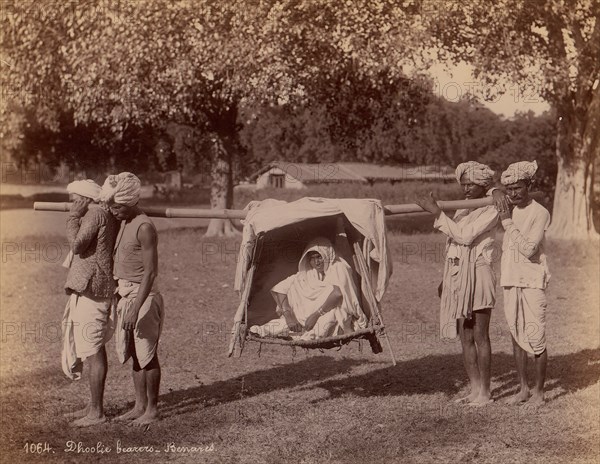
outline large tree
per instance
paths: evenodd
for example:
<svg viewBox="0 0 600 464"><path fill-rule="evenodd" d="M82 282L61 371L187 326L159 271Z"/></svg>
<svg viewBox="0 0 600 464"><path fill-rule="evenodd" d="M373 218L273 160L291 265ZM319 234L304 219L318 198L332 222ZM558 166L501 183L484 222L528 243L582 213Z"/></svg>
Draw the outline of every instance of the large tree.
<svg viewBox="0 0 600 464"><path fill-rule="evenodd" d="M48 1L14 3L3 17L3 44L10 56L9 85L31 95L41 123L56 127L56 109L69 108L78 124L97 123L110 128L116 134L123 134L130 125L160 127L172 122L202 129L212 143L212 207L219 208L231 207L232 165L239 153L239 131L245 122L241 117L241 109L258 104L283 104L317 98L338 85L340 90L369 78L377 86L392 73L396 75L422 46L418 39L424 33L417 16L408 14L392 0L367 1L301 0L222 1L212 0L140 0L129 2L96 0L82 3L64 3ZM229 221L214 221L208 229L209 236L234 233ZM342 71L347 72L352 79L339 80Z"/></svg>
<svg viewBox="0 0 600 464"><path fill-rule="evenodd" d="M471 63L482 78L491 83L512 82L517 90L515 97L525 102L541 97L552 105L556 119L556 151L558 170L550 235L559 238L582 238L597 237L592 216L594 173L594 161L600 154L600 3L596 0L474 0L459 2L440 2L436 0L423 0L418 2L432 32L439 41L439 48L444 58Z"/></svg>

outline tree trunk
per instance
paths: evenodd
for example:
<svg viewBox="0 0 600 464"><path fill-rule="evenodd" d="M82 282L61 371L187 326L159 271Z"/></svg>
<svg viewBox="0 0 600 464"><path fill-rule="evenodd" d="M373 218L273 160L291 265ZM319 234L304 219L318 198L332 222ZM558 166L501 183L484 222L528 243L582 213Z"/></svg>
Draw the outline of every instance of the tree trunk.
<svg viewBox="0 0 600 464"><path fill-rule="evenodd" d="M558 112L559 116L556 147L558 162L557 180L553 207L552 222L548 232L549 237L561 239L587 239L600 237L594 228L593 212L592 208L594 199L594 160L599 156L600 146L599 142L600 126L600 88L595 88L590 101L585 111L570 110L571 106L567 103Z"/></svg>
<svg viewBox="0 0 600 464"><path fill-rule="evenodd" d="M211 208L216 209L227 209L231 208L233 201L233 178L231 158L231 153L226 149L222 139L215 135L212 140L211 155ZM211 219L205 237L229 237L239 235L239 231L235 228L230 220L226 219Z"/></svg>
<svg viewBox="0 0 600 464"><path fill-rule="evenodd" d="M553 207L552 222L548 232L549 237L561 239L590 239L598 236L593 223L592 210L594 167L592 162L587 162L579 157L567 165L564 159L559 156L557 180Z"/></svg>

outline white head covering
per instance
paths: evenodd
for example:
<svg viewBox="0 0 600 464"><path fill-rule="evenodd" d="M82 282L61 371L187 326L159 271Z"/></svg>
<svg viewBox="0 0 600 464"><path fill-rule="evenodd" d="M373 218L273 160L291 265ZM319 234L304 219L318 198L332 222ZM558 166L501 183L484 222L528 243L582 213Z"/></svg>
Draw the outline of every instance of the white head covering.
<svg viewBox="0 0 600 464"><path fill-rule="evenodd" d="M538 166L535 160L532 162L525 161L517 162L512 164L502 173L501 178L501 182L503 185L507 185L515 183L520 180L524 180L530 182L534 176L537 170Z"/></svg>
<svg viewBox="0 0 600 464"><path fill-rule="evenodd" d="M331 242L323 237L319 237L309 242L304 251L298 265L298 270L287 292L288 300L300 322L303 323L309 315L320 308L332 290L332 284L319 278L319 272L311 267L308 258L309 252L316 251L324 258L324 273L326 277L329 270L331 270L335 255Z"/></svg>
<svg viewBox="0 0 600 464"><path fill-rule="evenodd" d="M139 202L141 187L141 182L139 178L133 174L128 172L123 172L117 175L109 175L103 184L100 199L108 203L112 202L129 206L134 206Z"/></svg>
<svg viewBox="0 0 600 464"><path fill-rule="evenodd" d="M71 194L77 194L91 199L94 201L98 201L99 195L100 197L101 187L97 183L90 179L80 180L72 182L67 185L67 192Z"/></svg>
<svg viewBox="0 0 600 464"><path fill-rule="evenodd" d="M309 261L308 256L311 252L318 252L324 260L324 272L326 272L330 264L333 263L336 258L335 251L331 242L326 237L317 237L308 243L299 262L298 268L299 272L310 272L312 268Z"/></svg>
<svg viewBox="0 0 600 464"><path fill-rule="evenodd" d="M460 183L462 177L465 173L471 182L477 185L487 188L493 183L493 177L495 173L489 166L475 161L468 161L458 165L455 172L457 182Z"/></svg>

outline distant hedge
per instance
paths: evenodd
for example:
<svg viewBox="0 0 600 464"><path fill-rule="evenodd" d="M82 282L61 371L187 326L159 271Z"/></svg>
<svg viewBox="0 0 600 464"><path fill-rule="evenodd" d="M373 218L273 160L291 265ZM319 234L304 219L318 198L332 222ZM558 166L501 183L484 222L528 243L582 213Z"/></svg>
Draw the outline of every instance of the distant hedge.
<svg viewBox="0 0 600 464"><path fill-rule="evenodd" d="M256 190L236 189L234 196L234 208L243 208L252 200L260 200L271 198L289 201L293 201L303 197L344 198L372 198L379 199L385 204L413 203L415 198L427 194L431 191L440 199L449 200L462 198L461 188L455 183L435 183L420 181L406 181L394 184L386 183L375 184L371 186L364 184L354 183L320 184L310 185L303 189L268 188Z"/></svg>

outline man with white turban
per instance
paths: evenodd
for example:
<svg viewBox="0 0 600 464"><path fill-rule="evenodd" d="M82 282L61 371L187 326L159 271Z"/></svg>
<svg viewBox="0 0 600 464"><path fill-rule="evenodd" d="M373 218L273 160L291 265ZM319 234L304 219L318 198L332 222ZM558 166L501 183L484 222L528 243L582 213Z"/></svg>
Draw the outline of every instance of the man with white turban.
<svg viewBox="0 0 600 464"><path fill-rule="evenodd" d="M460 335L464 363L470 382L470 395L456 399L457 403L467 403L473 406L482 406L491 402L490 382L491 370L491 345L489 335L489 326L491 311L495 304L495 293L496 279L492 264L495 238L498 222L498 210L492 205L478 208L473 210L467 209L458 210L452 219L440 209L432 195L417 200L418 205L437 216L433 227L447 235L446 258L441 289L440 324L440 334L442 339L453 339ZM495 173L486 165L473 161L462 163L456 168L456 179L461 186L467 199L483 198L493 183ZM505 203L504 194L497 189L491 192L498 204Z"/></svg>
<svg viewBox="0 0 600 464"><path fill-rule="evenodd" d="M116 310L117 320L115 330L117 354L120 362L124 363L131 357L133 361L132 373L135 390L135 404L132 410L120 416L115 420L130 421L136 425L146 425L159 419L158 400L161 372L157 351L164 318L164 306L162 296L157 289L156 280L158 273L157 231L153 223L137 205L140 197L141 181L132 173L124 172L107 178L102 188L100 198L106 200L113 215L122 222L115 248L113 276L118 280L118 293L120 297Z"/></svg>
<svg viewBox="0 0 600 464"><path fill-rule="evenodd" d="M127 172L124 172L117 175L112 175L108 176L103 185L101 190L100 199L109 204L115 203L132 207L137 205L140 197L141 187L141 183L138 177L131 173Z"/></svg>
<svg viewBox="0 0 600 464"><path fill-rule="evenodd" d="M75 380L81 377L84 360L89 360L89 376L91 399L86 408L68 415L79 418L71 424L80 427L96 425L106 421L103 411L103 397L107 367L107 359L105 344L112 336L113 330L110 307L115 288L112 255L119 224L106 207L94 203L100 195L101 187L91 180L82 180L71 183L66 187L73 201L67 221L67 236L70 247L69 257L66 261L69 270L65 286L66 292L70 295L63 318L63 344L61 358L63 370L68 377Z"/></svg>
<svg viewBox="0 0 600 464"><path fill-rule="evenodd" d="M507 401L511 404L527 403L536 407L544 404L544 387L547 358L545 331L546 313L547 305L545 291L550 276L544 251L544 237L551 220L549 212L529 196L530 187L537 168L537 162L514 162L502 173L501 183L505 186L513 211L499 211L501 223L505 231L502 248L501 273L501 284L503 288L505 316L512 336L513 348L520 385L520 391ZM536 380L531 398L527 378L527 358L529 352L534 356Z"/></svg>
<svg viewBox="0 0 600 464"><path fill-rule="evenodd" d="M75 194L91 200L97 202L100 196L101 188L97 183L90 179L80 180L72 182L67 185L67 192L70 194Z"/></svg>

